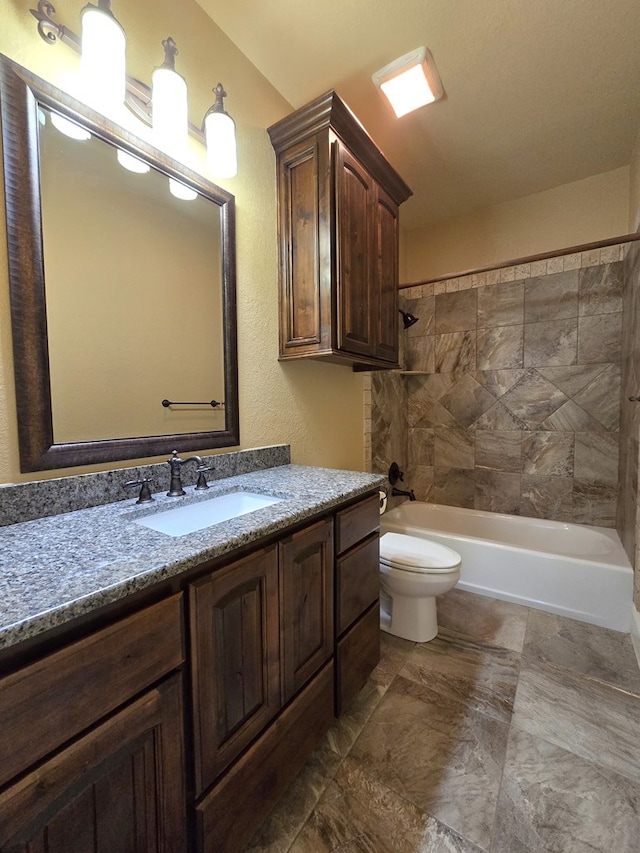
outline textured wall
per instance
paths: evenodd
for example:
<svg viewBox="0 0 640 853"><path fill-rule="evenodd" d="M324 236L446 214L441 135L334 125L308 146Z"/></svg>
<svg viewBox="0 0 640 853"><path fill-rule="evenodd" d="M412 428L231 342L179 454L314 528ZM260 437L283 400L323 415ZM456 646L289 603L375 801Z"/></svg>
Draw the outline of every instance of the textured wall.
<svg viewBox="0 0 640 853"><path fill-rule="evenodd" d="M406 480L421 499L467 507L608 526L615 526L618 483L618 457L623 269L621 246L607 249L404 290L405 306L421 320L406 332L404 395L407 419L403 434L390 438L391 416L386 410L391 400L397 409L396 379L375 375L372 380L372 460L385 459L394 442L406 446Z"/></svg>
<svg viewBox="0 0 640 853"><path fill-rule="evenodd" d="M539 193L482 208L442 222L431 223L428 227L407 232L404 236L407 274L402 281L417 282L429 278L482 267L540 253L617 237L628 233L629 168L627 166L567 184Z"/></svg>
<svg viewBox="0 0 640 853"><path fill-rule="evenodd" d="M179 69L189 84L190 120L197 125L212 102L211 88L221 79L229 95L225 105L237 123L239 169L237 177L221 183L237 198L237 289L240 420L242 447L289 443L293 462L340 468L362 469L364 448L362 424L362 376L345 367L308 362L284 364L278 363L278 273L275 157L265 128L290 112L291 107L193 0L180 2L138 0L134 3L119 3L115 13L127 32L127 71L149 83L152 70L162 59L161 40L171 33L180 48ZM115 467L111 464L32 475L19 472L7 272L4 206L0 201L0 484ZM78 68L78 55L64 44L48 46L39 37L29 8L37 5L31 0L16 0L1 7L0 51L56 85L64 86L64 77ZM75 31L79 30L79 13L86 0L66 0L55 18ZM194 144L192 154L204 161L204 148ZM189 327L186 320L184 343L188 347Z"/></svg>

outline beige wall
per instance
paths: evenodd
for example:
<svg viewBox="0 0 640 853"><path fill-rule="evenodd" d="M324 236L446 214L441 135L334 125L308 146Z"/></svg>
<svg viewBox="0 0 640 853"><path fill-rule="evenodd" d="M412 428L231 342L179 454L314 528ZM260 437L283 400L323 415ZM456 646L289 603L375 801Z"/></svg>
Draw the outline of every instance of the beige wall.
<svg viewBox="0 0 640 853"><path fill-rule="evenodd" d="M117 3L114 11L128 34L128 72L149 83L152 68L161 61L161 40L171 34L180 48L178 65L189 86L190 120L197 125L213 99L210 89L221 79L229 93L226 106L237 122L239 172L236 178L220 183L237 197L237 268L240 412L242 447L290 442L293 462L358 469L363 468L362 377L345 367L306 362L281 365L277 360L277 259L275 159L265 128L289 112L290 107L192 0L176 3L169 0L139 0L135 3ZM65 45L47 46L39 37L29 9L33 0L17 0L3 7L0 52L61 87L67 74L77 68L77 55ZM0 210L0 326L0 483L35 479L19 472L11 345L4 210ZM83 0L67 0L58 10L58 20L77 32ZM192 144L192 156L201 157L201 152ZM44 476L60 476L60 471Z"/></svg>
<svg viewBox="0 0 640 853"><path fill-rule="evenodd" d="M629 167L624 167L536 194L475 211L465 215L421 229L403 233L405 261L405 282L416 282L433 277L461 272L532 255L624 235L628 232Z"/></svg>
<svg viewBox="0 0 640 853"><path fill-rule="evenodd" d="M630 167L629 211L629 233L634 233L640 230L640 132L639 134L632 155Z"/></svg>

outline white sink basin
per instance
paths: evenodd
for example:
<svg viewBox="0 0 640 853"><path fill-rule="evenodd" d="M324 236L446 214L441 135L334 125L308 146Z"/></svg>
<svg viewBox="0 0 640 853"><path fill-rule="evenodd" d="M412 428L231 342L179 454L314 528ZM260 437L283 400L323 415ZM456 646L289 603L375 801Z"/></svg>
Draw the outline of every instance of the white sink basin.
<svg viewBox="0 0 640 853"><path fill-rule="evenodd" d="M280 502L283 498L247 492L238 491L216 496L206 500L158 512L135 520L136 523L171 536L182 536Z"/></svg>

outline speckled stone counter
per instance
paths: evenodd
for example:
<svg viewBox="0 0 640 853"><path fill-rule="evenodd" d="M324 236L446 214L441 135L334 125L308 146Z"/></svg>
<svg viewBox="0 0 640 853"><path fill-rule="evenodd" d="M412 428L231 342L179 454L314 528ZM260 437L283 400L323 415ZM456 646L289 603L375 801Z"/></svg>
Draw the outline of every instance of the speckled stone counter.
<svg viewBox="0 0 640 853"><path fill-rule="evenodd" d="M162 491L151 505L135 505L136 498L0 527L0 649L13 645L187 570L304 520L381 486L386 481L379 475L284 464L215 481L207 492L195 492L187 486L187 497L167 498ZM284 498L279 503L180 537L172 537L136 524L135 518L240 489Z"/></svg>

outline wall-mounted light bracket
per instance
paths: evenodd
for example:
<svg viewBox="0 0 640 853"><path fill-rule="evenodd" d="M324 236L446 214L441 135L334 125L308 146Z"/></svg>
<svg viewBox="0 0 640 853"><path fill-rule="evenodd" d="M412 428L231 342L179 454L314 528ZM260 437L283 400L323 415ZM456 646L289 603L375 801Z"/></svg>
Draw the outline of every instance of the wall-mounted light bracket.
<svg viewBox="0 0 640 853"><path fill-rule="evenodd" d="M37 29L40 36L47 44L52 45L59 40L73 48L76 52L81 53L81 41L79 36L70 29L55 20L56 10L53 4L47 0L39 0L37 8L28 10L38 22ZM152 96L151 87L138 79L126 74L126 90L125 105L135 116L148 126L152 127ZM204 131L189 121L188 126L189 133L198 140L201 144L206 145L206 141Z"/></svg>

